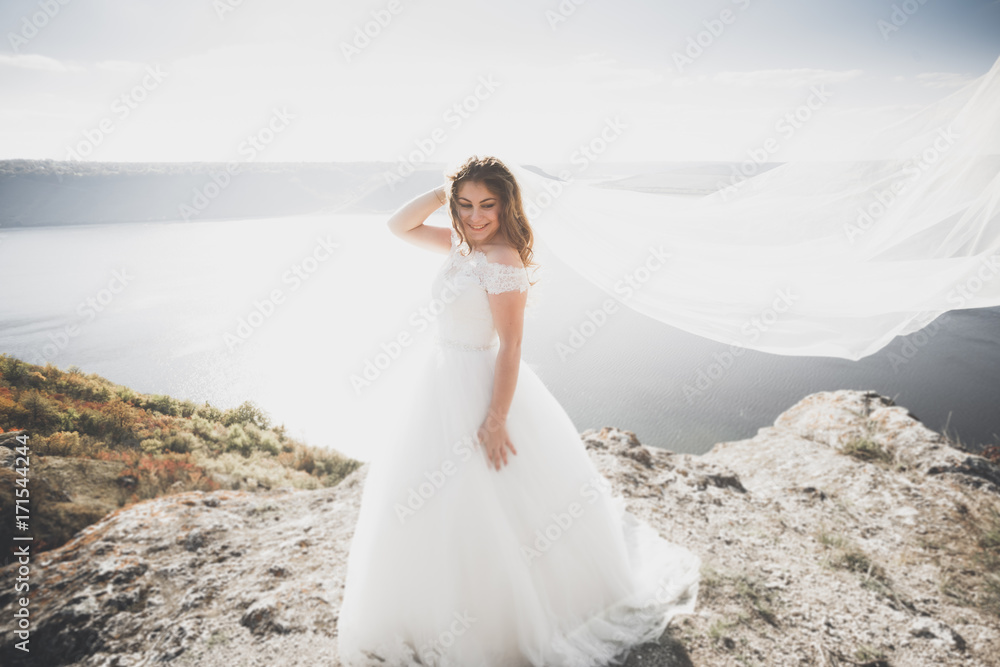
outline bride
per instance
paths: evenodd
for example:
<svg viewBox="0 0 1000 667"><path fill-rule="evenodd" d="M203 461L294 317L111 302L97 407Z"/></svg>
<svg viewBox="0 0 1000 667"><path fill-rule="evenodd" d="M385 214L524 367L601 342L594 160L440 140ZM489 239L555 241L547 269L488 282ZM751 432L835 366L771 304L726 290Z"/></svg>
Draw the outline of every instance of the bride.
<svg viewBox="0 0 1000 667"><path fill-rule="evenodd" d="M695 611L701 559L686 548L669 542L632 514L592 463L568 414L521 358L522 329L531 283L533 237L517 180L499 159L473 157L447 176L447 184L417 197L395 212L387 223L393 233L416 246L447 255L433 282L432 293L447 305L437 320L433 351L426 359L419 391L404 414L398 441L380 451L370 465L348 561L344 594L338 622L340 659L344 665L527 666L593 666L622 662L631 647L659 638L674 615ZM448 205L452 229L423 223L441 205Z"/></svg>

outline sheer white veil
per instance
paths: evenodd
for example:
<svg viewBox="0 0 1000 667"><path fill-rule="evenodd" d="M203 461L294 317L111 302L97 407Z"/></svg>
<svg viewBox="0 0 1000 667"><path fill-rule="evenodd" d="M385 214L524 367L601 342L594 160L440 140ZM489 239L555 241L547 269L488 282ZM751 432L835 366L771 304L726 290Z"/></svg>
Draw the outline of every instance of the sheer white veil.
<svg viewBox="0 0 1000 667"><path fill-rule="evenodd" d="M894 337L919 330L947 310L1000 306L1000 59L990 71L940 101L894 125L844 147L844 158L836 161L792 161L704 197L672 197L610 188L576 179L568 172L545 176L509 155L498 155L519 180L527 214L537 238L540 263L549 251L580 275L627 306L658 321L722 343L784 355L812 355L860 359L886 346Z"/></svg>

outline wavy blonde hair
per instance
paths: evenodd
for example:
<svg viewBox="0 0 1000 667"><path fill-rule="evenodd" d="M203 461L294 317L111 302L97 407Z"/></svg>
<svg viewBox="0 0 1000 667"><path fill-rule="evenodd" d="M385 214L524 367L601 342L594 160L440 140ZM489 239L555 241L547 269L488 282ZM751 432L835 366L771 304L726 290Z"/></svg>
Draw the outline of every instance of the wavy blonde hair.
<svg viewBox="0 0 1000 667"><path fill-rule="evenodd" d="M450 183L447 197L452 226L458 235L461 244L466 243L457 207L458 189L461 183L468 181L480 183L501 201L498 218L499 226L497 233L518 252L526 269L535 266L532 247L534 239L532 230L524 210L520 188L514 176L502 161L492 156L480 157L473 155L456 168L444 175Z"/></svg>

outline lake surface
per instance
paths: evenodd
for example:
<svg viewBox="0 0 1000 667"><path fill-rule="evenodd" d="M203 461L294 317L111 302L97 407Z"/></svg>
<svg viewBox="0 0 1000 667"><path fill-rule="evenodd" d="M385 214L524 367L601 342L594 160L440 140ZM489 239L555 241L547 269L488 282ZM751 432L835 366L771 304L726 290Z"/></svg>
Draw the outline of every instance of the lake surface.
<svg viewBox="0 0 1000 667"><path fill-rule="evenodd" d="M417 250L387 233L384 214L232 221L75 226L0 230L0 350L28 361L50 361L63 369L73 364L145 393L162 393L228 408L252 399L298 438L366 460L391 431L394 417L418 388L411 381L431 338L423 329L432 276L445 256ZM691 335L621 307L577 353L563 359L557 349L582 322L582 313L599 308L607 296L552 258L546 267L545 309L527 321L522 355L561 402L579 429L613 426L634 431L644 443L681 452L704 453L717 442L750 437L809 392L868 388L893 398L936 431L944 428L968 443L994 443L1000 430L1000 308L956 311L861 361L811 357L786 357L747 350L737 358L724 357L728 346ZM411 337L369 386L351 383L402 333ZM432 224L448 224L436 215Z"/></svg>

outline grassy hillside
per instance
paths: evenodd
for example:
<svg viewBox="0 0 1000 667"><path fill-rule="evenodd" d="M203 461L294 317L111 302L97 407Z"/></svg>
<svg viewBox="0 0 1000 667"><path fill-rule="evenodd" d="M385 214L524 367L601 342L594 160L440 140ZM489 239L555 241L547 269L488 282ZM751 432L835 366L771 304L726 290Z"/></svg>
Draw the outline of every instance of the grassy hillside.
<svg viewBox="0 0 1000 667"><path fill-rule="evenodd" d="M309 446L288 437L283 426L273 426L267 414L250 401L228 411L166 396L141 394L94 374L86 374L73 366L64 371L52 365L36 366L0 353L0 445L14 448L12 431L29 434L30 459L31 524L37 547L50 548L61 545L80 529L122 506L164 494L194 490L273 488L279 486L314 488L334 485L361 464L337 452ZM0 540L9 545L13 516L13 502L16 474L9 464L0 467L0 522Z"/></svg>

